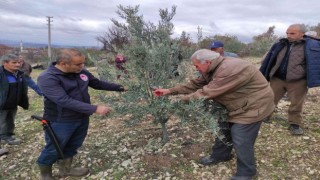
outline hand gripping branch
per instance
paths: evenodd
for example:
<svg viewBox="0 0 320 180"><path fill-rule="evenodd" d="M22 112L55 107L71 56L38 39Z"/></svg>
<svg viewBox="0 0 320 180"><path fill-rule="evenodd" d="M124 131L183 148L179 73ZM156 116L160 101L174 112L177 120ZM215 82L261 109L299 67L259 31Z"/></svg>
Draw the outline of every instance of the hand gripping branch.
<svg viewBox="0 0 320 180"><path fill-rule="evenodd" d="M34 119L39 120L42 124L43 128L47 133L49 136L49 137L53 143L55 147L57 152L60 159L64 159L64 156L59 144L53 131L51 127L49 122L41 117L36 115L32 115L31 118Z"/></svg>

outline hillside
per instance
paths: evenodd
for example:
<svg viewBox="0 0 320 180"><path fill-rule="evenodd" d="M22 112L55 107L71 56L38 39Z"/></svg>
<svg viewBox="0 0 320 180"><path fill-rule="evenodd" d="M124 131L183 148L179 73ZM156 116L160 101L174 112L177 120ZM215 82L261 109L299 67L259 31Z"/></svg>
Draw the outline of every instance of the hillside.
<svg viewBox="0 0 320 180"><path fill-rule="evenodd" d="M134 126L126 126L127 117L112 118L93 115L87 138L75 159L77 165L90 167L90 174L81 179L173 179L211 179L224 180L230 177L236 168L235 159L215 166L204 167L196 163L200 158L209 154L214 138L211 132L202 124L198 122L192 122L188 124L181 124L178 118L171 118L168 125L170 136L170 142L163 146L160 144L161 128L153 124L151 119L146 118L144 122ZM272 179L276 180L281 179L311 180L320 179L320 166L319 162L320 146L320 108L319 104L320 88L314 88L309 90L304 110L304 120L305 136L292 136L287 129L286 113L288 106L288 102L284 100L281 101L270 124L263 123L255 147L256 156L259 175L256 179L265 180ZM27 111L19 109L16 121L16 135L24 141L20 146L3 145L10 150L10 154L0 157L0 179L13 180L22 179L27 180L39 179L39 172L36 161L44 145L43 131L40 123L29 118L33 114L42 115L42 99L29 89L31 108ZM122 95L118 93L89 90L94 104L99 103L99 94L105 94L112 96ZM41 71L35 70L32 75L36 78ZM255 63L259 64L257 59L249 59ZM54 167L55 175L58 169ZM68 179L80 179L78 178L64 178Z"/></svg>
<svg viewBox="0 0 320 180"><path fill-rule="evenodd" d="M23 44L22 44L24 48L46 48L48 47L48 43L30 42L23 42ZM87 48L92 48L99 49L99 47L95 46L87 46L71 45L63 44L65 45L59 44L51 44L51 47L54 48L74 48L78 47ZM19 41L8 40L4 39L0 39L0 44L3 45L7 45L5 46L20 48L21 44L21 42Z"/></svg>

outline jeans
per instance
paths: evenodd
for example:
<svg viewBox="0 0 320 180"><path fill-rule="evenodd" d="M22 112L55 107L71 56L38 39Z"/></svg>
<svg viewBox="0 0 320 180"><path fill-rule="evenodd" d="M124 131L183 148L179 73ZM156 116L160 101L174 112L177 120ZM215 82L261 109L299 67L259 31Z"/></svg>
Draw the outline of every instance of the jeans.
<svg viewBox="0 0 320 180"><path fill-rule="evenodd" d="M43 94L37 85L30 76L25 76L25 80L30 88L32 88L38 95L42 96Z"/></svg>
<svg viewBox="0 0 320 180"><path fill-rule="evenodd" d="M5 110L0 110L0 139L4 139L9 137L10 136L14 135L14 131L15 125L14 123L16 114L17 112L17 108L13 108L15 109Z"/></svg>
<svg viewBox="0 0 320 180"><path fill-rule="evenodd" d="M224 126L225 128L220 130L220 133L225 137L222 139L216 139L215 143L212 148L212 152L211 157L212 157L218 160L223 160L229 158L233 147L237 156L237 169L236 176L254 176L256 173L256 167L254 155L254 144L258 134L261 125L261 121L250 124L245 124L229 123L229 129L227 128L225 123Z"/></svg>
<svg viewBox="0 0 320 180"><path fill-rule="evenodd" d="M64 123L66 122L51 122L50 124L65 158L74 157L77 153L77 149L81 147L84 141L87 134L89 124L89 120L88 118L86 119L80 120L76 122L68 123L70 122ZM37 161L39 165L51 166L53 164L58 160L58 154L55 147L46 131L45 133L45 137L46 145L42 152L41 153Z"/></svg>

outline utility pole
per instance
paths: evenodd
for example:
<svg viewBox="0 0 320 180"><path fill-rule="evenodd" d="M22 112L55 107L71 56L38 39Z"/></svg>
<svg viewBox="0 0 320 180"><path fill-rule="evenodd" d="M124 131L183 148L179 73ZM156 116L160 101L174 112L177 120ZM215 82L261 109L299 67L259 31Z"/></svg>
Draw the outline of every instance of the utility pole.
<svg viewBox="0 0 320 180"><path fill-rule="evenodd" d="M23 51L23 43L21 39L20 46L20 53L24 52Z"/></svg>
<svg viewBox="0 0 320 180"><path fill-rule="evenodd" d="M50 16L52 17L48 16L47 15L48 20L47 18L48 24L48 56L51 64L51 22L53 21L50 19L54 17Z"/></svg>
<svg viewBox="0 0 320 180"><path fill-rule="evenodd" d="M199 49L200 42L202 39L202 29L199 25L197 28L198 32L197 33L197 45Z"/></svg>

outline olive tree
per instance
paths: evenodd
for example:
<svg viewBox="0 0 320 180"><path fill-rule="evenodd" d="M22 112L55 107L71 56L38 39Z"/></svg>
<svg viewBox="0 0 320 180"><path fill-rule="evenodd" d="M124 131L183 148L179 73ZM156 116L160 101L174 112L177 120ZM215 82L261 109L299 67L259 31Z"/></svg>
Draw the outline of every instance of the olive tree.
<svg viewBox="0 0 320 180"><path fill-rule="evenodd" d="M113 98L108 97L106 100L112 103L115 108L116 114L123 116L129 117L129 123L134 124L139 122L148 118L152 118L156 124L160 124L162 131L162 142L165 143L169 140L166 124L172 116L179 116L183 123L192 120L204 121L209 122L211 128L217 130L216 122L218 118L204 108L203 100L198 100L192 101L186 104L178 100L179 98L163 96L157 98L152 92L154 88L167 88L175 85L185 80L186 76L190 69L189 62L183 61L181 54L181 48L178 42L170 39L175 25L171 22L176 12L176 6L172 6L171 11L167 9L159 9L160 19L157 24L150 22L145 22L142 15L138 14L139 10L139 6L132 7L130 6L125 7L120 5L117 12L122 21L111 19L115 26L128 32L128 42L120 52L127 60L125 65L129 73L123 75L119 81L128 87L129 91ZM108 76L107 79L111 79L115 76L110 73L112 67L108 65L104 66L100 64L98 67L101 76Z"/></svg>

